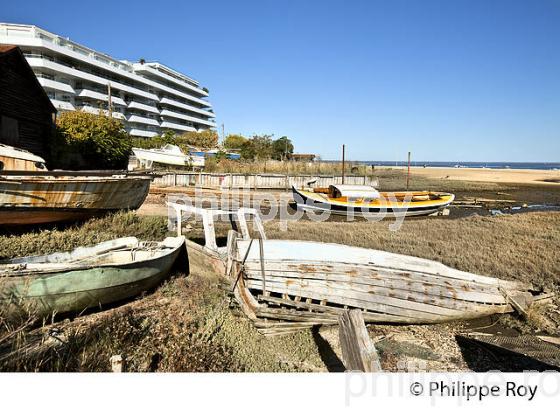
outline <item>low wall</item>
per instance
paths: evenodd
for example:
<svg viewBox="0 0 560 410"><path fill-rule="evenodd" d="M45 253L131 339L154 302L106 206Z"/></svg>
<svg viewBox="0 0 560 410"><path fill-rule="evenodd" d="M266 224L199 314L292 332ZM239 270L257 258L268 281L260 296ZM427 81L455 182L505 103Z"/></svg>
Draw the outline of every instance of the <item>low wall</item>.
<svg viewBox="0 0 560 410"><path fill-rule="evenodd" d="M307 175L289 176L278 174L240 174L218 173L196 173L170 173L159 176L154 179L153 184L157 186L171 186L234 189L290 189L292 185L301 186L312 180L318 180L314 186L325 187L330 185L342 183L342 176L314 175ZM345 177L345 184L352 184L378 186L378 181L376 177L368 176L357 176L351 175Z"/></svg>

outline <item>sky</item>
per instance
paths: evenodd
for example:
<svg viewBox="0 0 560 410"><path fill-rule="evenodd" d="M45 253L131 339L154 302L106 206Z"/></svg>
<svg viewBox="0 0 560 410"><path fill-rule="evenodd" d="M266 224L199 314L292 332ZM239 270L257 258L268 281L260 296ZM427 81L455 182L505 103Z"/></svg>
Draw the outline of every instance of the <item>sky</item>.
<svg viewBox="0 0 560 410"><path fill-rule="evenodd" d="M405 160L409 150L416 161L560 161L560 0L493 0L277 1L163 1L19 1L4 2L0 10L0 22L33 24L120 59L158 61L192 77L208 88L219 126L224 123L225 133L268 134L291 137L297 152L316 153L324 159L338 159L344 142L349 160Z"/></svg>

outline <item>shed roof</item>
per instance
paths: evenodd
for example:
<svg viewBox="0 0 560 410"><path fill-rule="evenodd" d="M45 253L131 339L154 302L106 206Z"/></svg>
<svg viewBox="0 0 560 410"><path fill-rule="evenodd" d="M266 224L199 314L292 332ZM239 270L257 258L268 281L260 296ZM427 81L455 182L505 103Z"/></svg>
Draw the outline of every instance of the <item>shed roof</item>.
<svg viewBox="0 0 560 410"><path fill-rule="evenodd" d="M45 104L49 107L49 111L56 113L57 111L47 94L38 80L30 65L28 63L20 48L14 45L0 45L0 61L7 59L12 59L21 68L21 73L27 76L36 86L38 91L38 95L44 100Z"/></svg>

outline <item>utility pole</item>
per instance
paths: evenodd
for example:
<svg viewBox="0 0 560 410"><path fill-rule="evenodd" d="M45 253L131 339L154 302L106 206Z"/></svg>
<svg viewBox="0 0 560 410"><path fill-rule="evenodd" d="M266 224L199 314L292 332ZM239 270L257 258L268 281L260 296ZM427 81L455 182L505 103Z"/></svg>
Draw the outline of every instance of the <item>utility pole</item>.
<svg viewBox="0 0 560 410"><path fill-rule="evenodd" d="M226 143L225 142L225 130L224 123L221 124L222 130L222 144Z"/></svg>
<svg viewBox="0 0 560 410"><path fill-rule="evenodd" d="M346 183L345 182L345 144L343 144L342 147L342 184Z"/></svg>
<svg viewBox="0 0 560 410"><path fill-rule="evenodd" d="M408 168L406 184L406 189L408 192L409 186L410 174L411 156L411 152L408 152Z"/></svg>
<svg viewBox="0 0 560 410"><path fill-rule="evenodd" d="M108 108L109 118L112 118L112 97L111 88L111 84L109 81L108 86Z"/></svg>

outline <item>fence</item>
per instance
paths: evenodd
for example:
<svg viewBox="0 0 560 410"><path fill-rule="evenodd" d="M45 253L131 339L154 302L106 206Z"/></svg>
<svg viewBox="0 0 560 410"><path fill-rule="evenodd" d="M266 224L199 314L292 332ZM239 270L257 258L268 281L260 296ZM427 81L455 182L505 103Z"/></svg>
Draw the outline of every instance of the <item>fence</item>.
<svg viewBox="0 0 560 410"><path fill-rule="evenodd" d="M279 174L241 174L219 173L196 173L172 173L159 176L154 179L153 184L157 186L171 186L234 189L290 189L291 185L300 186L304 186L308 181L316 180L315 186L319 186L324 187L342 183L342 176L314 175L306 175L290 176ZM376 177L363 175L363 176L350 175L345 177L345 184L368 185L378 187L378 181Z"/></svg>

